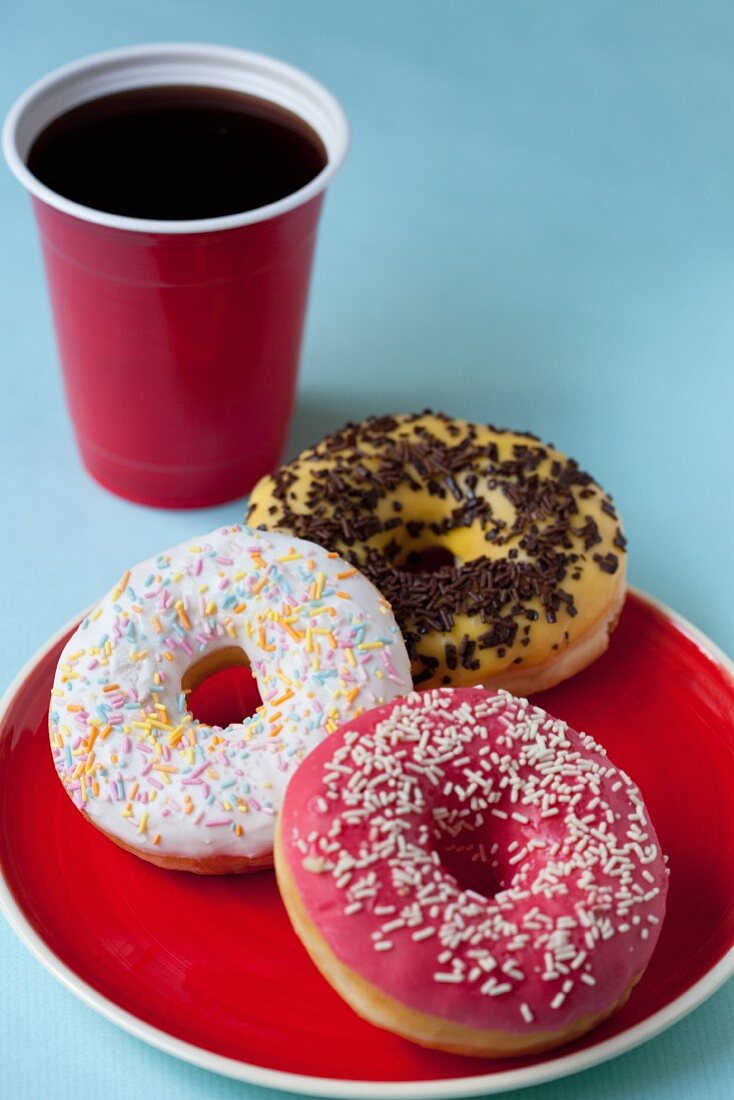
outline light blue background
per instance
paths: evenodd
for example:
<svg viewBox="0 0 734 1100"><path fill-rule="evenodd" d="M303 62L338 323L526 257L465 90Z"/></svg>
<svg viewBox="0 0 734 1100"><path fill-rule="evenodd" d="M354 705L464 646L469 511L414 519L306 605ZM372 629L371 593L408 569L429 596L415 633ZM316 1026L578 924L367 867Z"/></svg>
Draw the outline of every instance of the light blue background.
<svg viewBox="0 0 734 1100"><path fill-rule="evenodd" d="M729 651L734 650L732 610L734 342L734 6L727 2L443 2L324 0L11 0L0 23L0 109L45 71L89 51L148 40L194 40L226 43L273 54L307 69L331 87L345 105L353 126L352 155L328 197L318 251L291 454L349 417L428 407L536 432L575 456L615 494L629 533L631 581L677 608ZM241 502L194 514L155 512L120 502L91 483L79 466L63 404L40 258L29 203L9 172L0 169L0 531L0 689L55 629L105 591L125 566L197 532L241 517ZM247 1098L274 1095L193 1069L144 1046L100 1019L54 982L2 924L0 928L0 1095L4 1098ZM644 1047L606 1066L533 1091L537 1099L734 1096L734 983L684 1022Z"/></svg>

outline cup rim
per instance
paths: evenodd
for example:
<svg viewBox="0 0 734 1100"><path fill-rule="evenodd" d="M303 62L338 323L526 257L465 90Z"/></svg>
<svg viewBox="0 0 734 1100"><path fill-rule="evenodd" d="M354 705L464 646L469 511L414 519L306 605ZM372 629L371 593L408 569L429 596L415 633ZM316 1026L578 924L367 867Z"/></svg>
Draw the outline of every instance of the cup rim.
<svg viewBox="0 0 734 1100"><path fill-rule="evenodd" d="M164 42L117 48L91 54L56 68L29 86L16 100L7 114L2 131L2 151L12 172L33 198L74 218L103 227L152 234L179 235L220 231L242 227L276 217L304 204L323 191L343 164L349 145L349 124L342 106L327 88L301 69L267 55L234 47L186 42ZM315 129L327 150L327 164L309 183L281 199L258 208L224 216L181 220L148 219L110 213L74 202L43 184L28 168L18 145L19 132L30 111L62 85L87 77L95 70L103 72L127 61L173 63L187 58L206 64L236 67L263 75L318 107L329 124L329 133L320 130L306 110L301 116ZM206 80L188 80L184 74L175 80L139 79L118 84L112 91L171 83L198 83L203 86L233 87L224 81L218 84L215 76ZM31 140L54 118L76 105L109 93L81 95L41 121Z"/></svg>

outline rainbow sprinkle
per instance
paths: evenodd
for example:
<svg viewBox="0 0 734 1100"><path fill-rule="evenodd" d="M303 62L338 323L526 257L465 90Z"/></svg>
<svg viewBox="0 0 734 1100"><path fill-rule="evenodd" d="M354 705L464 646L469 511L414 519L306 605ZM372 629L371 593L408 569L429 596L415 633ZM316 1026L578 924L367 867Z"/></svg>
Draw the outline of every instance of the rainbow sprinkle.
<svg viewBox="0 0 734 1100"><path fill-rule="evenodd" d="M257 859L272 852L274 822L289 775L308 751L345 721L411 690L409 663L403 640L390 610L370 583L341 559L309 542L236 524L181 545L124 572L119 582L80 626L61 654L52 692L49 721L51 745L57 771L75 805L107 833L136 848L192 858L220 855ZM222 728L201 723L188 711L182 682L200 660L224 649L223 663L234 664L232 649L242 650L259 687L262 703L254 714Z"/></svg>

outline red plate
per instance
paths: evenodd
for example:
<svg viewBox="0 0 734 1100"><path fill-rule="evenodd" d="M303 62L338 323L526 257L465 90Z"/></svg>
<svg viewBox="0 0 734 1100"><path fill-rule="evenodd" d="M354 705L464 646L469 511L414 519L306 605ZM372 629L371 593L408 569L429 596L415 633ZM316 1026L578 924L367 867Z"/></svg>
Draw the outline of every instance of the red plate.
<svg viewBox="0 0 734 1100"><path fill-rule="evenodd" d="M647 972L624 1009L592 1034L552 1055L509 1061L476 1060L426 1051L362 1022L318 975L289 926L271 873L210 879L156 869L119 849L81 819L55 776L48 746L46 712L55 664L69 630L53 640L20 675L0 706L0 906L21 938L59 979L95 1009L144 1040L199 1065L255 1083L304 1092L345 1096L460 1096L497 1091L561 1076L622 1052L665 1028L710 995L734 970L734 837L730 823L734 798L734 676L728 660L687 623L636 593L628 601L608 653L588 670L537 699L544 707L597 738L641 787L671 868L669 908L658 947ZM230 682L229 692L243 692L243 683Z"/></svg>

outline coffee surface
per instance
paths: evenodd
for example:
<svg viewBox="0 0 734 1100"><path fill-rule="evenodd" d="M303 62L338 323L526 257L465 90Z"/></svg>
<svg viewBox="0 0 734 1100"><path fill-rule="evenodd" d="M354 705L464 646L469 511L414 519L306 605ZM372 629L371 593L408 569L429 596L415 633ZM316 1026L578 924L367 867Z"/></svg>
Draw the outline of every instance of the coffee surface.
<svg viewBox="0 0 734 1100"><path fill-rule="evenodd" d="M321 140L305 121L278 105L231 90L193 86L165 86L129 90L90 100L54 120L38 135L28 155L28 168L41 182L60 195L88 207L114 214L150 219L177 220L218 217L247 211L275 202L307 185L324 167L328 159Z"/></svg>

